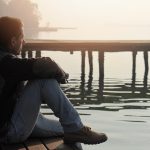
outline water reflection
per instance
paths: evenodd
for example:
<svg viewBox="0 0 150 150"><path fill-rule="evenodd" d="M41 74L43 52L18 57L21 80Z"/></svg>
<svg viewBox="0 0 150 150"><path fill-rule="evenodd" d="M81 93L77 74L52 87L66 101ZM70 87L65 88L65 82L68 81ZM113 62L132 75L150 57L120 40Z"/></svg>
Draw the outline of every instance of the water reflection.
<svg viewBox="0 0 150 150"><path fill-rule="evenodd" d="M82 108L80 109L92 109L96 110L117 111L123 109L146 109L150 108L150 88L148 85L148 53L149 52L145 51L143 57L144 55L145 71L143 81L139 80L136 80L136 58L137 52L132 52L132 58L133 58L131 79L128 79L120 80L117 78L105 78L104 75L104 51L100 51L98 52L99 74L99 79L95 80L94 78L93 80L93 55L91 51L88 51L89 70L88 75L85 72L85 68L87 64L85 62L86 55L86 51L81 51L81 71L80 75L76 78L72 79L70 79L68 84L64 85L61 85L64 91L74 105L88 105L88 107ZM33 54L34 54L36 58L41 56L40 52L33 53L29 52L27 57L33 57Z"/></svg>
<svg viewBox="0 0 150 150"><path fill-rule="evenodd" d="M117 111L121 109L145 109L150 108L150 93L150 89L148 86L147 91L148 92L143 93L144 88L142 82L137 84L135 82L135 86L139 86L136 88L134 93L132 93L132 85L130 82L118 83L117 79L105 79L105 83L103 89L103 95L100 95L99 91L100 91L98 83L100 82L98 80L94 80L94 86L91 86L92 81L89 77L88 82L85 82L85 77L83 82L80 82L80 80L73 80L74 88L72 87L68 89L66 93L74 104L76 105L89 104L87 105L89 106L83 109L87 109L102 110L113 111ZM65 87L61 87L65 89L65 88L69 88L72 83L72 80L70 80L68 85ZM81 94L77 94L80 92L79 91L78 89L80 89ZM85 87L90 87L90 91L88 88ZM92 105L88 105L90 104L92 104Z"/></svg>
<svg viewBox="0 0 150 150"><path fill-rule="evenodd" d="M74 79L73 82L75 88L70 88L66 93L69 97L74 105L91 104L93 104L91 106L89 105L85 108L80 108L83 109L106 110L109 111L117 111L123 109L146 109L150 107L149 100L150 102L150 88L148 87L148 56L146 52L144 55L145 63L147 67L145 67L145 72L143 82L141 81L136 81L136 58L137 52L133 52L132 55L133 55L133 59L132 78L119 81L119 79L110 79L104 78L104 52L100 51L98 55L99 67L99 80L93 80L93 60L92 53L88 52L89 64L89 72L87 81L86 82L85 75L85 51L81 52L81 74L80 79ZM69 88L72 84L72 80L70 80L69 83L66 88ZM96 104L96 106L92 106L95 104Z"/></svg>

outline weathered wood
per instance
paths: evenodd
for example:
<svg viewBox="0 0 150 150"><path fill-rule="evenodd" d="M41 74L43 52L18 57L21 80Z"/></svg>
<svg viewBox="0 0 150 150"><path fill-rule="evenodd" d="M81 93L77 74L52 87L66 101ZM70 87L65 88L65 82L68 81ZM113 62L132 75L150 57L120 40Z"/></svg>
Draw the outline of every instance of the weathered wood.
<svg viewBox="0 0 150 150"><path fill-rule="evenodd" d="M57 51L79 51L83 50L96 51L108 51L112 52L121 51L150 51L150 41L148 40L107 40L109 41L101 40L28 40L24 46L24 49L27 50L37 50Z"/></svg>
<svg viewBox="0 0 150 150"><path fill-rule="evenodd" d="M144 51L144 60L145 68L144 79L147 80L148 73L149 69L148 60L148 51Z"/></svg>
<svg viewBox="0 0 150 150"><path fill-rule="evenodd" d="M81 74L85 75L85 55L86 55L85 51L81 51Z"/></svg>
<svg viewBox="0 0 150 150"><path fill-rule="evenodd" d="M147 91L147 86L148 74L149 70L148 57L148 51L144 51L144 61L145 67L144 78L143 83L144 87L143 89L143 93L144 95Z"/></svg>
<svg viewBox="0 0 150 150"><path fill-rule="evenodd" d="M32 58L33 56L32 50L29 50L28 53L28 58Z"/></svg>
<svg viewBox="0 0 150 150"><path fill-rule="evenodd" d="M41 51L36 51L36 57L35 55L36 58L41 57Z"/></svg>
<svg viewBox="0 0 150 150"><path fill-rule="evenodd" d="M30 139L24 142L24 143L27 148L28 146L28 150L47 150L47 149L42 143L39 139Z"/></svg>
<svg viewBox="0 0 150 150"><path fill-rule="evenodd" d="M26 56L26 51L24 50L22 50L21 53L22 58L25 58Z"/></svg>
<svg viewBox="0 0 150 150"><path fill-rule="evenodd" d="M102 97L103 95L104 81L104 51L99 51L98 62L99 60L99 96Z"/></svg>
<svg viewBox="0 0 150 150"><path fill-rule="evenodd" d="M84 97L85 93L85 58L86 54L85 51L81 51L81 84L80 88L81 92L81 99L84 100L84 99L85 95Z"/></svg>
<svg viewBox="0 0 150 150"><path fill-rule="evenodd" d="M82 147L80 143L77 143L69 145L64 144L62 139L60 138L44 138L40 139L30 138L31 139L27 139L25 142L21 143L11 144L7 145L3 144L3 146L1 143L0 148L0 150L82 150Z"/></svg>
<svg viewBox="0 0 150 150"><path fill-rule="evenodd" d="M89 68L90 72L93 72L93 58L92 51L88 51L88 55L89 63Z"/></svg>
<svg viewBox="0 0 150 150"><path fill-rule="evenodd" d="M135 87L136 77L136 59L137 51L135 51L133 52L132 53L133 62L132 67L132 93L136 92L135 91Z"/></svg>
<svg viewBox="0 0 150 150"><path fill-rule="evenodd" d="M48 138L50 139L42 139L42 143L44 144L46 148L50 150L54 150L58 149L59 146L63 144L63 140L60 138L52 139Z"/></svg>
<svg viewBox="0 0 150 150"><path fill-rule="evenodd" d="M103 96L104 73L104 53L107 52L116 52L131 51L133 54L133 60L132 81L132 90L133 94L135 90L136 72L135 74L136 64L136 54L139 50L140 51L144 52L144 59L145 67L144 82L143 80L144 87L143 91L145 92L147 89L147 78L149 69L148 62L148 51L150 51L150 40L28 40L24 46L22 51L30 51L35 50L37 53L43 50L46 51L69 51L72 53L75 51L81 51L81 78L81 95L85 96L84 95L84 91L85 77L85 54L87 50L89 55L90 76L93 72L92 52L94 51L98 51L99 55L99 75L100 73L99 82L99 96ZM91 79L93 78L89 78L89 88L90 90Z"/></svg>

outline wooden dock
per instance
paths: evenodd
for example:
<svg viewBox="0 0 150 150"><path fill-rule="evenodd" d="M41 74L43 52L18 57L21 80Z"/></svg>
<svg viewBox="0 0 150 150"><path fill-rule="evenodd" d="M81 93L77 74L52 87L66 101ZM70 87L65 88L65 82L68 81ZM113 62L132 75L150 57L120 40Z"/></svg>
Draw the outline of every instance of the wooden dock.
<svg viewBox="0 0 150 150"><path fill-rule="evenodd" d="M64 144L62 139L60 138L47 138L39 139L31 138L33 139L29 139L22 143L6 145L2 144L0 146L0 150L82 150L82 147L80 143L72 144L73 145L68 145Z"/></svg>
<svg viewBox="0 0 150 150"><path fill-rule="evenodd" d="M138 52L143 52L144 64L145 65L144 80L143 82L145 87L147 87L147 81L148 77L149 67L148 58L149 60L148 54L150 50L150 40L27 40L25 45L24 46L21 54L23 58L28 57L28 58L32 58L33 56L33 52L35 52L35 57L41 57L41 52L44 51L55 51L71 52L69 53L73 55L74 51L80 51L81 53L81 77L83 78L85 74L85 62L86 52L88 52L89 66L90 74L94 73L93 72L93 55L92 53L96 51L98 52L99 74L99 83L100 87L103 87L104 81L104 63L105 53L110 52L131 52L133 62L132 65L132 78L133 84L132 82L133 88L133 90L135 85L136 79L136 57ZM100 94L102 95L103 93L102 88L100 88Z"/></svg>

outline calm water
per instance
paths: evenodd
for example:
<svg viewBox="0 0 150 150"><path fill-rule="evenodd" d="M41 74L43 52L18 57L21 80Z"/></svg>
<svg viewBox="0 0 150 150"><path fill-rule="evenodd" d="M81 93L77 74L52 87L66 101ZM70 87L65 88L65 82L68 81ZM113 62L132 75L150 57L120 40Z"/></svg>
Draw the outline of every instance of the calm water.
<svg viewBox="0 0 150 150"><path fill-rule="evenodd" d="M97 55L96 51L93 54L93 64L94 69L93 74L89 74L88 60L86 56L86 59L85 75L83 77L81 70L81 59L80 52L76 52L72 55L69 54L69 52L43 52L42 55L51 57L59 63L70 75L69 84L61 85L66 94L78 110L80 114L83 121L94 129L98 131L107 133L109 139L107 142L100 145L88 146L90 145L83 145L83 150L147 150L150 145L150 94L149 79L147 89L143 83L144 70L143 61L143 54L138 52L137 59L137 71L136 69L137 76L134 88L132 85L132 56L130 52L112 53L105 53L105 76L104 80L103 95L100 94L101 85L99 83L99 75ZM49 116L50 111L44 108L43 112L50 117L54 116Z"/></svg>
<svg viewBox="0 0 150 150"><path fill-rule="evenodd" d="M88 58L86 57L85 75L81 71L81 56L80 52L74 52L72 55L68 52L42 52L42 56L49 56L59 63L70 75L69 83L61 86L62 88L75 106L80 114L82 119L84 123L90 126L94 129L98 131L107 133L109 140L103 144L90 146L88 145L82 145L84 150L148 150L150 146L150 86L149 74L148 77L147 86L143 84L144 72L144 68L143 53L139 51L137 55L136 81L133 87L132 72L132 53L128 52L119 52L105 53L104 70L104 87L99 82L98 57L97 51L93 53L93 71L94 72L90 73L88 62ZM42 112L49 117L53 118L54 117L49 109L42 108Z"/></svg>

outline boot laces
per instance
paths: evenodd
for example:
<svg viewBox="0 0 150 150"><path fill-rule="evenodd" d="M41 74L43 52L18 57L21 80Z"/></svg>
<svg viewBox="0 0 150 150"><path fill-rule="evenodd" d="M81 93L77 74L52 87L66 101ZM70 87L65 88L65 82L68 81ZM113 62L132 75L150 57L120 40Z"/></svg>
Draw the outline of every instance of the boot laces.
<svg viewBox="0 0 150 150"><path fill-rule="evenodd" d="M91 132L91 128L87 126L84 126L82 130L84 130L82 131L89 134Z"/></svg>

